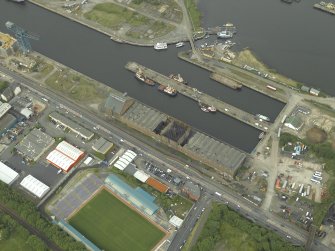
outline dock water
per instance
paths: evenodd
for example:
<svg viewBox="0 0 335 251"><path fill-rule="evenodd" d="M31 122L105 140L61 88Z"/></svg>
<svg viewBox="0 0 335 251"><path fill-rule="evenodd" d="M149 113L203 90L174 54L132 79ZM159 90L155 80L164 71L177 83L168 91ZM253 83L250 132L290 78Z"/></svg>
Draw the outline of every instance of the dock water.
<svg viewBox="0 0 335 251"><path fill-rule="evenodd" d="M135 74L140 69L144 75L159 84L172 87L179 93L198 102L216 107L217 111L232 117L240 121L258 129L262 131L267 131L271 125L271 123L264 121L259 121L254 115L244 111L236 107L215 98L192 87L176 81L171 79L168 77L152 70L134 62L128 62L125 67L127 69L131 71Z"/></svg>

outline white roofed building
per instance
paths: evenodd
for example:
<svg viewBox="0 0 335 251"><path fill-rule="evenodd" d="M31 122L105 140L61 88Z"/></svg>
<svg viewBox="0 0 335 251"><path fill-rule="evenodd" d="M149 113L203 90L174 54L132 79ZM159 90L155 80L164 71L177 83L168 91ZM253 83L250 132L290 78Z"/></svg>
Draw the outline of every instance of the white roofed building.
<svg viewBox="0 0 335 251"><path fill-rule="evenodd" d="M70 158L74 160L77 160L81 158L84 154L85 153L72 145L65 141L63 141L57 145L56 150L64 154Z"/></svg>
<svg viewBox="0 0 335 251"><path fill-rule="evenodd" d="M119 158L114 165L117 168L122 171L134 160L137 155L136 153L130 150L128 150L120 157Z"/></svg>
<svg viewBox="0 0 335 251"><path fill-rule="evenodd" d="M15 171L6 165L4 163L0 162L0 180L8 185L11 185L19 176L19 174Z"/></svg>
<svg viewBox="0 0 335 251"><path fill-rule="evenodd" d="M20 185L33 194L39 198L42 198L50 189L50 187L49 187L31 175L27 175L21 182Z"/></svg>
<svg viewBox="0 0 335 251"><path fill-rule="evenodd" d="M150 176L142 171L140 170L138 170L138 172L137 170L133 176L137 179L143 183L145 183Z"/></svg>

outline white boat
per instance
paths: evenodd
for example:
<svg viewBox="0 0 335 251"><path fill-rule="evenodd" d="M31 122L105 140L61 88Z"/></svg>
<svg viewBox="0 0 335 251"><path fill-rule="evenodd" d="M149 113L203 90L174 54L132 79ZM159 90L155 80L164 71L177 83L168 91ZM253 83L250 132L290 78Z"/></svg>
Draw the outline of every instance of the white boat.
<svg viewBox="0 0 335 251"><path fill-rule="evenodd" d="M224 30L217 33L218 38L231 38L233 37L233 33L230 31Z"/></svg>
<svg viewBox="0 0 335 251"><path fill-rule="evenodd" d="M260 114L256 114L256 117L259 119L266 121L270 121L270 118L266 116Z"/></svg>
<svg viewBox="0 0 335 251"><path fill-rule="evenodd" d="M205 112L209 112L209 110L205 107L201 107L201 110Z"/></svg>
<svg viewBox="0 0 335 251"><path fill-rule="evenodd" d="M212 105L210 106L208 106L207 109L211 112L216 112L217 109Z"/></svg>
<svg viewBox="0 0 335 251"><path fill-rule="evenodd" d="M184 46L184 42L179 42L176 44L176 48L178 48Z"/></svg>
<svg viewBox="0 0 335 251"><path fill-rule="evenodd" d="M167 49L167 43L163 42L161 43L157 43L154 45L154 49L158 50L162 50Z"/></svg>

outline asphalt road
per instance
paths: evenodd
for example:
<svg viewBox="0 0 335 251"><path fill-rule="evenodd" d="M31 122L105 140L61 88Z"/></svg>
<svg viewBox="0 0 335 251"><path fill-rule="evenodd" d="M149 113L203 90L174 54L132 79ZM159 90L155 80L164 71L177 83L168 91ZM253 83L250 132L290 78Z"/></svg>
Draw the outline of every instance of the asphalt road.
<svg viewBox="0 0 335 251"><path fill-rule="evenodd" d="M60 96L21 75L0 66L0 70L34 92L49 99L52 102L64 105L71 112L85 120L88 128L98 125L99 133L104 137L120 141L120 144L126 147L135 147L138 152L151 158L166 167L178 173L183 176L189 176L195 182L200 184L210 194L218 200L228 204L232 208L240 211L241 214L253 220L259 224L271 229L284 237L290 236L287 240L295 244L304 245L307 241L308 233L304 230L269 212L261 209L245 199L240 195L228 188L223 186L196 172L190 168L185 168L185 163L175 158L170 157L164 154L140 140L114 126L113 124L102 119L95 114L80 107L71 101ZM317 245L312 244L312 250L331 250L317 242ZM221 193L221 196L216 196L215 192ZM195 162L193 166L197 165Z"/></svg>
<svg viewBox="0 0 335 251"><path fill-rule="evenodd" d="M200 200L194 204L186 218L183 223L181 227L177 232L168 249L168 251L175 251L181 249L182 247L185 243L186 242L189 235L192 231L198 219L203 212L203 210L207 205L211 197L205 194L206 195L202 196Z"/></svg>

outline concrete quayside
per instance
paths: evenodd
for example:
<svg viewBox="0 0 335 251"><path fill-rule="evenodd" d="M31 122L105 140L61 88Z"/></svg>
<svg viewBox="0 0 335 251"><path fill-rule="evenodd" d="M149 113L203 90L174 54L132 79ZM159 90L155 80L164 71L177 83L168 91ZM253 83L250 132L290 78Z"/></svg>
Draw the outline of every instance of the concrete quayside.
<svg viewBox="0 0 335 251"><path fill-rule="evenodd" d="M143 66L134 62L128 62L125 67L127 69L135 73L139 71L146 77L158 84L169 86L177 90L177 92L185 96L194 100L199 103L207 104L213 106L220 112L258 129L265 132L268 130L271 125L271 123L260 119L255 116L236 107L217 99L190 86L171 79L168 77Z"/></svg>

